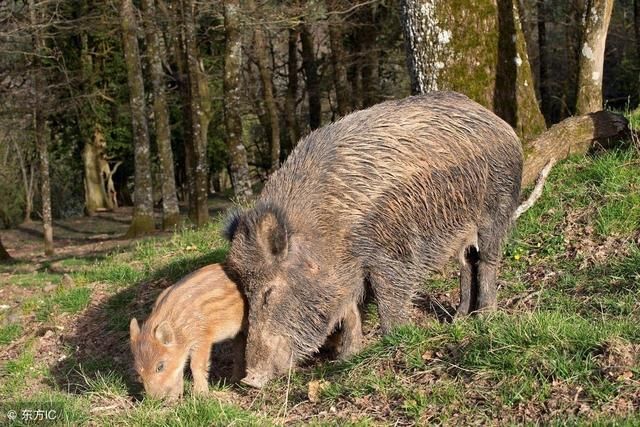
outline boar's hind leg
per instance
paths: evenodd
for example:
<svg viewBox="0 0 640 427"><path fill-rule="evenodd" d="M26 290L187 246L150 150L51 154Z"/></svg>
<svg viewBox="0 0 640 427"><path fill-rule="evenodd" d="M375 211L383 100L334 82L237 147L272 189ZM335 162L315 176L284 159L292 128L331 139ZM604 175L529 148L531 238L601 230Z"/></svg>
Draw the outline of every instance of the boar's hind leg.
<svg viewBox="0 0 640 427"><path fill-rule="evenodd" d="M410 286L404 286L400 283L396 283L387 279L384 275L372 272L369 276L369 280L376 299L382 332L386 334L396 327L410 322L413 294L413 288Z"/></svg>
<svg viewBox="0 0 640 427"><path fill-rule="evenodd" d="M475 247L471 246L464 249L461 258L460 283L460 303L456 312L456 317L468 315L471 311L475 309L477 305L478 289L478 272L479 254Z"/></svg>
<svg viewBox="0 0 640 427"><path fill-rule="evenodd" d="M194 383L193 390L194 394L205 394L208 390L209 362L211 350L211 344L204 343L197 346L192 353L191 356L190 368L192 373Z"/></svg>
<svg viewBox="0 0 640 427"><path fill-rule="evenodd" d="M356 353L361 349L363 337L362 334L362 325L360 313L357 303L353 302L346 312L342 322L341 334L340 339L340 343L337 349L339 358L345 359Z"/></svg>
<svg viewBox="0 0 640 427"><path fill-rule="evenodd" d="M506 232L506 227L501 228L492 227L491 229L479 231L479 258L477 270L477 301L476 306L471 309L474 311L492 311L496 309L497 305L497 294L496 279L502 238Z"/></svg>

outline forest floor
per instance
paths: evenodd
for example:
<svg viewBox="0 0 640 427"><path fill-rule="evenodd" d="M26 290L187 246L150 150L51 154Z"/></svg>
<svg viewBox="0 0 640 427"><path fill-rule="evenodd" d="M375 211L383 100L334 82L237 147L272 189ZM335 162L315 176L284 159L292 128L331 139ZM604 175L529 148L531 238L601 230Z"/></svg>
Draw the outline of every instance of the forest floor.
<svg viewBox="0 0 640 427"><path fill-rule="evenodd" d="M499 281L499 312L486 316L449 321L458 297L456 266L451 265L424 283L424 297L416 304L414 324L381 338L374 305L366 306L366 349L348 361L337 362L320 355L259 391L225 383L230 367L229 350L221 345L214 354L210 397L193 398L188 389L182 402L170 406L142 397L141 386L133 381L128 343L128 326L130 317L145 318L161 290L195 268L225 259L226 245L219 237L217 221L200 230L187 229L130 242L120 239L128 223L127 211L57 223L58 253L54 259L41 258L38 233L25 230L3 233L3 240L19 262L0 267L0 424L7 422L6 414L14 410L19 421L23 410L56 409L57 423L69 425L266 425L277 424L358 425L581 424L640 425L640 157L636 149L631 147L567 160L554 168L539 202L518 220L505 246Z"/></svg>

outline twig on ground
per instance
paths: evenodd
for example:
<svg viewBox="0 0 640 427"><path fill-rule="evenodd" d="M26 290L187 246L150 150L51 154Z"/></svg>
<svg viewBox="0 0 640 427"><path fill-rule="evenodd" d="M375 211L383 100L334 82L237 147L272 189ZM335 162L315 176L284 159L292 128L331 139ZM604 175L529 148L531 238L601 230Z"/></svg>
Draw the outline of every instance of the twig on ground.
<svg viewBox="0 0 640 427"><path fill-rule="evenodd" d="M513 216L513 220L517 219L530 208L534 205L541 195L547 178L552 168L555 163L555 159L551 159L540 172L536 181L535 187L525 202L522 203L516 210Z"/></svg>

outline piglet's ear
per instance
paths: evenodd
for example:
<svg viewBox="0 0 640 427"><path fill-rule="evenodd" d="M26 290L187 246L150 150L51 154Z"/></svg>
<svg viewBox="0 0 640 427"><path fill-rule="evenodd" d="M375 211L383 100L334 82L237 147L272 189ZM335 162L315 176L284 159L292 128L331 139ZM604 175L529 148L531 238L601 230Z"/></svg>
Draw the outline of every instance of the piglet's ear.
<svg viewBox="0 0 640 427"><path fill-rule="evenodd" d="M169 346L175 344L175 335L173 329L168 321L163 321L156 327L155 332L155 336L158 341L165 346Z"/></svg>
<svg viewBox="0 0 640 427"><path fill-rule="evenodd" d="M140 333L140 328L136 318L132 318L130 322L130 337L131 341L135 341L138 337Z"/></svg>
<svg viewBox="0 0 640 427"><path fill-rule="evenodd" d="M272 262L285 258L288 251L288 231L284 222L277 215L272 212L265 212L257 223L256 236L256 240L263 250L266 259Z"/></svg>

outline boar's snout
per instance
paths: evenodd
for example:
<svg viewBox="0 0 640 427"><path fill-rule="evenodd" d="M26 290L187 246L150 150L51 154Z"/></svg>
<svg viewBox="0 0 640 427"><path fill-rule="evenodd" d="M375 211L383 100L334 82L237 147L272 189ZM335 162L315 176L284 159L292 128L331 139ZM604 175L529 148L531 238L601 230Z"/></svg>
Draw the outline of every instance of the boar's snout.
<svg viewBox="0 0 640 427"><path fill-rule="evenodd" d="M273 335L264 329L255 331L250 329L247 341L246 355L247 357L246 375L241 382L252 387L261 388L270 380L275 376L286 373L295 360L291 346L288 339L282 336Z"/></svg>
<svg viewBox="0 0 640 427"><path fill-rule="evenodd" d="M263 374L261 375L248 371L246 376L241 380L242 383L251 387L260 389L268 382L269 378L268 376Z"/></svg>

